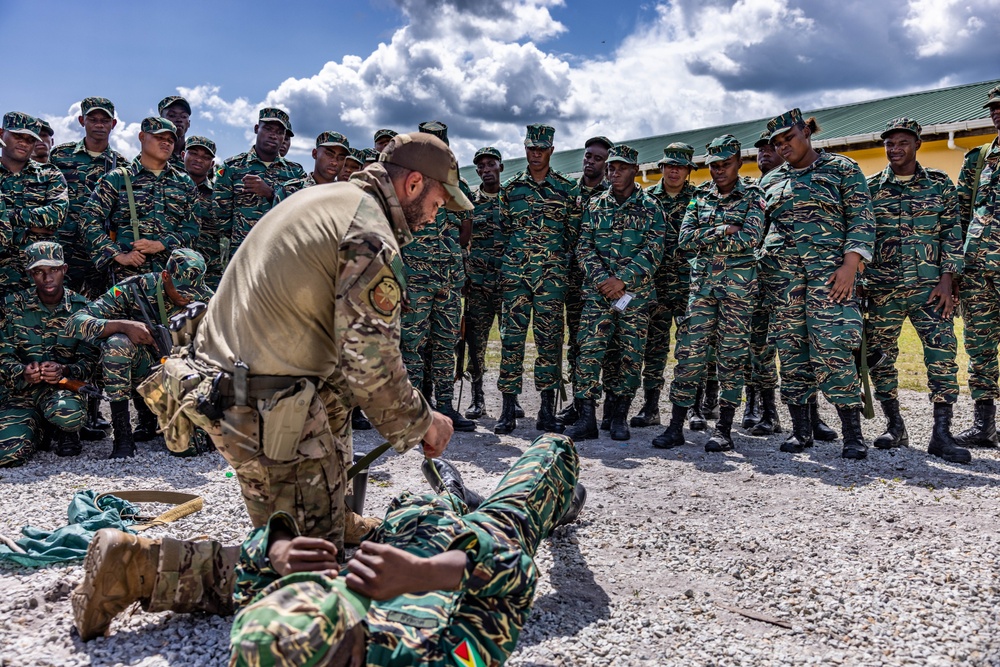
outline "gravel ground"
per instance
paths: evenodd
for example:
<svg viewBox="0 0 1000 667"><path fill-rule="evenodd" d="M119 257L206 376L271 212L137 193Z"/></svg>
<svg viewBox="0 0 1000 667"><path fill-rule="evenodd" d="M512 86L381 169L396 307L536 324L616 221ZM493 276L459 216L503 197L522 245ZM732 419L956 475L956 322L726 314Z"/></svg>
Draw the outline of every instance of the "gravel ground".
<svg viewBox="0 0 1000 667"><path fill-rule="evenodd" d="M863 463L839 459L840 443L820 443L806 454L779 454L780 436L757 438L736 429L736 453L706 455L702 445L709 435L688 433L688 446L664 452L648 446L660 429L634 429L632 442L618 443L606 438L578 443L589 501L579 523L560 530L540 548L537 561L542 575L532 616L508 665L556 665L1000 665L1000 596L997 518L1000 514L1000 452L978 449L970 466L951 465L925 455L932 413L923 395L907 391L901 398L913 448L891 452L873 451ZM173 613L147 614L135 607L115 620L111 636L83 644L72 629L69 593L83 575L79 564L34 570L0 565L0 665L225 665L230 619ZM110 442L92 443L78 459L59 459L45 452L23 468L0 471L0 533L14 537L25 523L48 529L61 526L73 491L160 487L195 492L205 497L205 509L170 526L165 533L184 538L207 535L237 544L249 528L236 482L217 453L186 460L169 457L160 441L140 445L140 456L129 462L105 461ZM530 417L510 437L492 435L493 418L483 420L477 433L457 434L447 453L472 487L487 492L536 434ZM390 455L373 467L366 506L368 514L379 513L397 492L424 489L417 453ZM971 422L971 402L964 396L957 409L956 432ZM376 433L357 434L356 449L365 452L380 441ZM868 442L883 430L881 417L864 424ZM522 401L530 416L537 408L537 393L529 389ZM499 415L499 396L487 396L490 416ZM837 426L834 410L824 405L826 420Z"/></svg>

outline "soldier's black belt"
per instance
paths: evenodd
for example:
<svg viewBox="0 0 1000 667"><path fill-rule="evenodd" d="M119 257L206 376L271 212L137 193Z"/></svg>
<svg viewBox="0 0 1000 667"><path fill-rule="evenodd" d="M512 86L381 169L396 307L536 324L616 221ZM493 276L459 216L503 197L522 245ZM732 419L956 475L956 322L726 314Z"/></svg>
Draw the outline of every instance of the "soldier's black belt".
<svg viewBox="0 0 1000 667"><path fill-rule="evenodd" d="M308 377L257 375L247 377L248 387L248 400L266 400L276 393L293 386L301 379L308 380L320 388L322 381L316 377ZM222 373L218 384L218 388L221 404L221 409L225 409L234 405L235 395L232 376L228 373Z"/></svg>

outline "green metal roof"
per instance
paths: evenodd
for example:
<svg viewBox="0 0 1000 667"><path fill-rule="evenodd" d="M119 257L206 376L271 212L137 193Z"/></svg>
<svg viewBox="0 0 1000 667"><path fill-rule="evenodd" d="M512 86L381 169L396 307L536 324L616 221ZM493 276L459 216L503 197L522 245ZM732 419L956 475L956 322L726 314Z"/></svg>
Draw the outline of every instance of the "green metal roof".
<svg viewBox="0 0 1000 667"><path fill-rule="evenodd" d="M985 82L906 94L887 98L807 111L803 110L804 117L815 116L822 130L816 137L823 144L838 145L837 139L861 135L881 133L887 121L900 116L912 117L925 127L989 118L983 107L989 90L1000 83L1000 79ZM663 148L673 142L685 142L695 147L696 156L704 154L704 148L712 139L725 134L734 134L746 150L752 148L770 118L762 118L738 123L636 139L627 139L623 142L637 150L640 164L656 163L662 156ZM554 152L550 163L552 168L565 174L579 173L582 169L583 148ZM525 168L525 158L505 160L505 176L512 176ZM479 180L474 165L461 168L462 175L474 186Z"/></svg>

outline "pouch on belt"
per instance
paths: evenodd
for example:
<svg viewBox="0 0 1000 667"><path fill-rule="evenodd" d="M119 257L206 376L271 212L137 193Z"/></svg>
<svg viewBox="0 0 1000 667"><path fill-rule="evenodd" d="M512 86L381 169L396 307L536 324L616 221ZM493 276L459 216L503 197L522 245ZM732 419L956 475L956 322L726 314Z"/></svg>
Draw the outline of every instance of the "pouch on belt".
<svg viewBox="0 0 1000 667"><path fill-rule="evenodd" d="M308 417L310 406L316 394L316 386L306 379L299 379L295 384L288 388L277 392L267 399L259 399L257 403L259 412L263 421L263 454L274 461L289 461L297 456L299 443Z"/></svg>

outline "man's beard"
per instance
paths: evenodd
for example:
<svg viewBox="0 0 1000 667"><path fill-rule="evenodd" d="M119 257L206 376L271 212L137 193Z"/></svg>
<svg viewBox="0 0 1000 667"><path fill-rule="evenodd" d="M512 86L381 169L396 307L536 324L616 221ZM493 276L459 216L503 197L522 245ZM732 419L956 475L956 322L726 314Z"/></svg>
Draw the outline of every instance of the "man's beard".
<svg viewBox="0 0 1000 667"><path fill-rule="evenodd" d="M425 179L423 191L414 200L406 204L401 204L405 220L412 231L418 231L432 220L423 218L423 205L430 192L429 182Z"/></svg>

